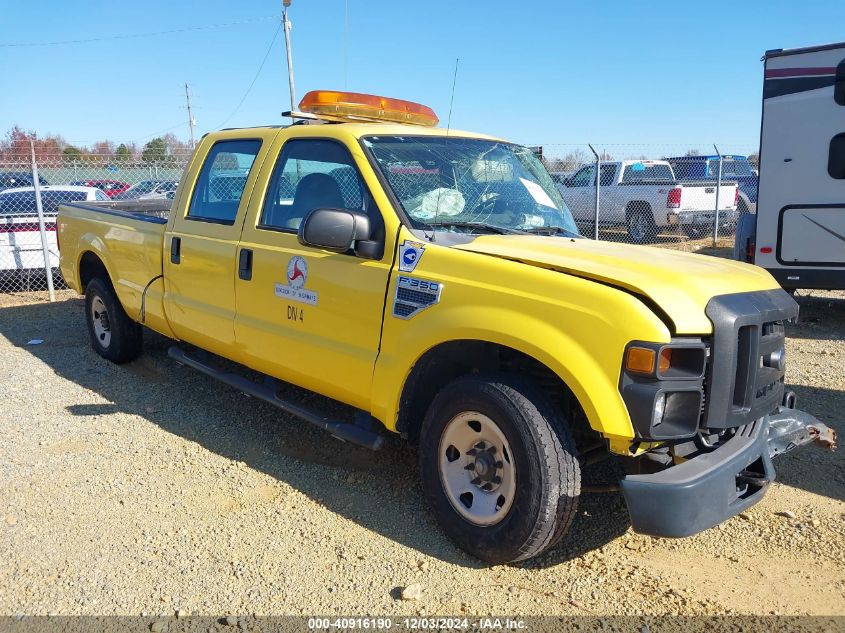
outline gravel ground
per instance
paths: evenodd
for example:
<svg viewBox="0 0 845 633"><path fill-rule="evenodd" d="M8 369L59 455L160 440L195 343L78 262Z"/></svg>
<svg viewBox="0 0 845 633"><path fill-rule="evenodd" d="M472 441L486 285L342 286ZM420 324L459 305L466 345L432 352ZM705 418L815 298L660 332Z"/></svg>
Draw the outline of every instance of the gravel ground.
<svg viewBox="0 0 845 633"><path fill-rule="evenodd" d="M379 454L348 446L167 359L165 339L147 335L144 356L120 368L97 357L87 344L81 300L64 291L55 305L7 295L0 296L0 379L5 399L0 424L0 614L228 614L637 614L845 614L845 452L828 453L808 448L777 460L779 480L759 505L719 527L685 540L659 540L631 533L620 495L584 495L575 526L563 543L543 558L518 566L486 566L464 555L443 536L424 505L412 449L393 439ZM801 294L802 322L790 328L788 384L799 394L799 405L841 430L845 405L845 292ZM416 583L422 588L418 599L401 600L401 589Z"/></svg>

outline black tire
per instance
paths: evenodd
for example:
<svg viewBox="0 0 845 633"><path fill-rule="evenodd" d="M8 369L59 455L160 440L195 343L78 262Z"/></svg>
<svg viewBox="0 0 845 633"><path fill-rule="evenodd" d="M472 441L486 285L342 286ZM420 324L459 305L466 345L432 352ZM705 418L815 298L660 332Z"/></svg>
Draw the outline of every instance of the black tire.
<svg viewBox="0 0 845 633"><path fill-rule="evenodd" d="M86 285L85 300L86 320L92 347L100 356L118 364L129 362L138 357L142 348L142 326L129 318L119 301L111 284L100 278L94 278ZM98 300L105 309L105 322L100 320L100 327L107 327L107 336L102 332L98 335L95 324L95 312L102 315L102 308L98 311L93 308Z"/></svg>
<svg viewBox="0 0 845 633"><path fill-rule="evenodd" d="M653 243L656 239L658 231L650 205L644 203L633 203L626 214L627 231L630 242L636 244Z"/></svg>
<svg viewBox="0 0 845 633"><path fill-rule="evenodd" d="M708 228L703 225L684 225L683 230L689 239L695 240L702 239L707 236L708 232ZM712 234L712 227L710 231Z"/></svg>
<svg viewBox="0 0 845 633"><path fill-rule="evenodd" d="M575 446L562 413L539 389L511 375L476 375L458 378L438 393L428 410L422 426L419 450L420 472L425 493L436 517L447 535L464 551L482 560L496 564L520 561L537 556L550 548L568 531L577 510L581 481ZM453 506L440 473L441 438L449 425L459 415L468 412L479 413L494 421L508 442L515 472L513 501L505 515L493 525L479 525L463 517ZM469 460L468 453L461 457Z"/></svg>

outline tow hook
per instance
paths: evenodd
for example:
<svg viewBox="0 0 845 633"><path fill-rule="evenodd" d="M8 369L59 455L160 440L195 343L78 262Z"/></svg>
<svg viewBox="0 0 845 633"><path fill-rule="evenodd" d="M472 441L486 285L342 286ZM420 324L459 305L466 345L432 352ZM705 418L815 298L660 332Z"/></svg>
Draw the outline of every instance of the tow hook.
<svg viewBox="0 0 845 633"><path fill-rule="evenodd" d="M737 484L750 485L758 488L762 488L770 483L770 479L766 478L763 474L748 470L743 470L737 474L736 478Z"/></svg>
<svg viewBox="0 0 845 633"><path fill-rule="evenodd" d="M836 431L824 424L808 413L793 408L795 403L795 395L791 392L787 392L784 397L785 406L779 406L776 412L769 416L769 431L768 444L769 456L773 457L790 451L799 446L812 443L819 447L832 451L836 450Z"/></svg>

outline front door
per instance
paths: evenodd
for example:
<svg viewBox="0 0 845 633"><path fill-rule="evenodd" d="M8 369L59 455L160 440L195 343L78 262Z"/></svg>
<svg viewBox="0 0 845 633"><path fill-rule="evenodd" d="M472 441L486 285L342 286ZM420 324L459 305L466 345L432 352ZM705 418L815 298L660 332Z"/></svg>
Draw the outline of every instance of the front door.
<svg viewBox="0 0 845 633"><path fill-rule="evenodd" d="M264 166L270 178L266 196L243 230L239 256L244 264L251 259L250 274L240 274L236 280L237 313L234 327L237 342L252 368L361 408L368 407L374 365L379 347L382 317L396 229L390 230L381 259L364 259L351 254L339 254L300 245L296 232L304 216L315 207L346 208L368 214L379 239L385 240L385 220L374 202L349 149L337 140L287 139L274 166Z"/></svg>
<svg viewBox="0 0 845 633"><path fill-rule="evenodd" d="M588 165L583 167L572 176L562 192L566 203L575 219L579 221L594 220L594 175L595 169L594 165Z"/></svg>
<svg viewBox="0 0 845 633"><path fill-rule="evenodd" d="M221 140L208 147L199 146L197 156L207 155L202 166L192 166L196 176L185 180L193 186L179 194L190 201L182 216L173 218L172 229L165 234L164 259L167 311L172 329L177 337L207 350L224 355L234 343L236 250L245 214L261 160L268 152L273 137ZM174 204L174 209L185 208L184 204Z"/></svg>

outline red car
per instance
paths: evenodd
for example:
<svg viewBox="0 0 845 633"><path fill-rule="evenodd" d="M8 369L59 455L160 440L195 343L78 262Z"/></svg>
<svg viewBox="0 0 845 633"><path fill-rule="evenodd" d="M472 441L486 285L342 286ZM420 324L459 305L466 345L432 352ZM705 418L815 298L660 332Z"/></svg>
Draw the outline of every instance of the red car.
<svg viewBox="0 0 845 633"><path fill-rule="evenodd" d="M131 187L131 184L119 181L107 179L97 179L93 180L76 181L70 184L74 185L95 187L100 189L110 198L125 191Z"/></svg>

